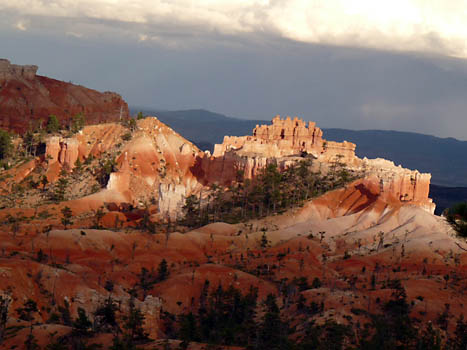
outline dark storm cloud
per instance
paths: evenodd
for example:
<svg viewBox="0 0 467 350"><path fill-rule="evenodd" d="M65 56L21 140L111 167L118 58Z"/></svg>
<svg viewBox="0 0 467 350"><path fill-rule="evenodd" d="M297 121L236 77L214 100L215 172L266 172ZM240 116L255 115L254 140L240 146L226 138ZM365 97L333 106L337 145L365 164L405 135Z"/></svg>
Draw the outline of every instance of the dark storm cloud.
<svg viewBox="0 0 467 350"><path fill-rule="evenodd" d="M467 109L467 66L464 60L413 53L398 53L358 48L329 46L283 39L283 26L273 27L268 20L267 11L254 11L254 19L243 19L256 30L241 30L222 16L217 15L208 20L204 11L194 21L188 20L181 13L176 16L165 15L148 21L139 19L140 10L130 11L126 19L113 15L89 16L75 10L63 16L26 14L10 9L0 13L2 31L0 35L2 56L16 63L39 65L41 74L103 90L113 90L121 93L130 104L164 109L205 108L237 117L271 119L275 114L300 116L306 119L317 121L320 126L365 129L373 128L407 130L466 139L467 121L464 114ZM435 34L423 36L433 50L452 52L457 46ZM294 26L295 34L301 31ZM207 24L200 24L205 17Z"/></svg>

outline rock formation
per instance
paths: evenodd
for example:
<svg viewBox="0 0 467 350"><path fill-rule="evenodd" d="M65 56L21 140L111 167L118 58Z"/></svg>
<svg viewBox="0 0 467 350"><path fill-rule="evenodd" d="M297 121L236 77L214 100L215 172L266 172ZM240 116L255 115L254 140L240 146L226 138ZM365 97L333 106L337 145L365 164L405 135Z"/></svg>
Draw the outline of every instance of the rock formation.
<svg viewBox="0 0 467 350"><path fill-rule="evenodd" d="M31 65L24 66L11 64L7 59L0 59L0 128L20 133L25 131L29 128L44 125L50 115L56 115L61 122L66 124L70 118L79 113L84 114L87 124L93 124L118 120L122 117L128 117L129 113L128 106L121 96L112 92L106 92L102 93L91 89L42 76L36 74L38 67Z"/></svg>
<svg viewBox="0 0 467 350"><path fill-rule="evenodd" d="M356 145L345 141L341 143L324 140L322 131L312 122L307 123L296 117L292 120L289 116L284 120L277 116L272 120L272 125L256 126L252 136L235 137L226 135L223 143L215 146L212 157L207 154L198 164L200 173L206 183L217 182L223 184L227 184L236 179L238 171L242 171L245 178L254 178L259 170L271 162L275 162L281 169L306 157L312 158L315 171L326 172L338 165L364 174L368 184L376 184L377 194L400 202L416 204L433 213L435 207L428 195L431 176L397 166L393 162L382 159L360 159L355 154Z"/></svg>
<svg viewBox="0 0 467 350"><path fill-rule="evenodd" d="M282 120L278 117L274 118L272 125L256 127L253 131L254 136L234 137L226 136L223 144L216 146L213 156L202 152L153 116L137 122L137 127L129 141L123 142L123 136L129 131L119 124L110 124L87 126L72 138L51 137L47 140L46 155L48 166L48 178L51 183L57 179L61 169L72 170L78 158L82 162L91 155L96 158L115 158L117 171L111 174L105 191L95 195L103 201L115 203L118 207L124 202L140 208L151 203L157 204L159 216L175 218L180 215L186 197L192 194L199 195L203 188L212 184L228 185L242 177L252 180L268 163L276 163L281 170L306 158L312 160L313 171L326 173L335 170L336 166L343 167L363 175L364 179L362 183L372 194L390 203L415 204L430 212L434 211L434 205L428 197L431 176L397 166L392 162L382 159L361 159L355 156L355 145L348 142L329 142L323 139L321 130L312 123L307 124L298 118Z"/></svg>

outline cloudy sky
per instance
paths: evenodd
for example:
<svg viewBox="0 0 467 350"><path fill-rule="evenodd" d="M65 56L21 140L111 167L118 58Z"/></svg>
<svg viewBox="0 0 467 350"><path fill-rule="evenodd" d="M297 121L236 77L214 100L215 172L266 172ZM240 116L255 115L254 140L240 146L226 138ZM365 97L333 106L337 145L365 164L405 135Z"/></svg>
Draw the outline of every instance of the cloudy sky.
<svg viewBox="0 0 467 350"><path fill-rule="evenodd" d="M308 120L316 120L320 126L359 129L388 129L412 131L467 140L467 1L457 0L320 0L83 0L0 0L0 56L20 64L38 64L40 74L102 90L118 91L130 105L172 110L194 108L203 108L241 118L270 119L276 114L300 116Z"/></svg>

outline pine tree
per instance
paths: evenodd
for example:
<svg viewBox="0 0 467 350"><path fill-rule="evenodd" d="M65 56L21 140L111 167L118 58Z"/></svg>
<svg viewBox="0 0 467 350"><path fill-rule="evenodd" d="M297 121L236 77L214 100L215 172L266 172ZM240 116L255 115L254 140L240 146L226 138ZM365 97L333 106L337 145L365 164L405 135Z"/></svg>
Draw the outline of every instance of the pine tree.
<svg viewBox="0 0 467 350"><path fill-rule="evenodd" d="M60 124L57 117L54 115L50 115L47 122L46 129L48 133L55 133L59 131L60 129Z"/></svg>
<svg viewBox="0 0 467 350"><path fill-rule="evenodd" d="M65 206L61 211L61 212L63 216L61 220L61 223L64 225L65 231L69 225L73 224L73 222L71 219L73 216L72 210L67 206Z"/></svg>
<svg viewBox="0 0 467 350"><path fill-rule="evenodd" d="M12 146L11 135L7 132L3 130L0 130L0 159L2 159L6 158L11 154Z"/></svg>
<svg viewBox="0 0 467 350"><path fill-rule="evenodd" d="M169 274L167 261L164 259L162 259L162 260L158 267L157 272L157 278L158 282L160 282L166 280Z"/></svg>

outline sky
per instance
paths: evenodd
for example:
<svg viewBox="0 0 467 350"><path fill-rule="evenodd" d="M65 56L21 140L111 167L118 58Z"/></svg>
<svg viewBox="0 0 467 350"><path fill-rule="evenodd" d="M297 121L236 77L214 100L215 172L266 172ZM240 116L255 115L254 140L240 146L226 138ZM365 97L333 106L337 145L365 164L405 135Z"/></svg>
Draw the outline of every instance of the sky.
<svg viewBox="0 0 467 350"><path fill-rule="evenodd" d="M239 118L271 120L276 114L296 116L315 121L323 128L382 129L409 131L467 140L467 1L455 0L320 0L91 0L0 0L0 56L18 64L37 64L40 74L103 91L117 91L132 106L169 110L201 108Z"/></svg>

